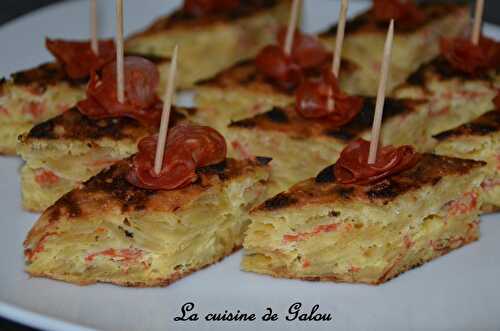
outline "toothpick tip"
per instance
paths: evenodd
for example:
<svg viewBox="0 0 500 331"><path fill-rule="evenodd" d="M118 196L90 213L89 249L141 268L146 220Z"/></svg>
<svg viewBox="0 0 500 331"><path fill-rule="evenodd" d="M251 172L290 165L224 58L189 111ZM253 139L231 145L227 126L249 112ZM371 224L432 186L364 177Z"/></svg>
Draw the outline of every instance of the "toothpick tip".
<svg viewBox="0 0 500 331"><path fill-rule="evenodd" d="M474 45L478 44L481 36L482 24L484 12L484 0L476 0L476 4L474 16L473 27L472 26L471 40Z"/></svg>
<svg viewBox="0 0 500 331"><path fill-rule="evenodd" d="M385 96L387 82L389 73L393 39L394 24L394 20L391 20L384 48L384 54L382 64L379 84L376 103L375 114L373 123L369 154L368 160L368 164L372 164L376 162L378 146L379 146L380 132L382 121Z"/></svg>
<svg viewBox="0 0 500 331"><path fill-rule="evenodd" d="M290 55L292 48L294 39L295 31L296 30L301 1L299 0L294 0L292 4L290 15L285 42L283 49L285 53L285 54Z"/></svg>
<svg viewBox="0 0 500 331"><path fill-rule="evenodd" d="M169 120L171 109L173 101L173 95L175 92L175 80L177 68L178 46L179 45L175 45L172 55L171 63L168 80L165 93L163 109L160 126L154 164L154 170L156 174L159 174L161 170L163 165L163 161L167 137Z"/></svg>

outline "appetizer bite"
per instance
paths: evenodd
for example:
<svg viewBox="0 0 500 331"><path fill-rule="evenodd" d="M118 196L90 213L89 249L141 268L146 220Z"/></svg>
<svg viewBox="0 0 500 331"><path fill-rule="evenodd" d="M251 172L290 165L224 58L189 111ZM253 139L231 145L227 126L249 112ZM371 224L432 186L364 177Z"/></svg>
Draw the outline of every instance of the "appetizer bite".
<svg viewBox="0 0 500 331"><path fill-rule="evenodd" d="M212 128L183 124L174 127L168 135L163 162L158 173L154 168L157 136L147 137L140 141L138 153L129 159L121 161L65 195L45 211L29 233L24 243L27 272L32 276L52 278L82 285L103 282L136 287L165 286L193 272L217 262L241 247L244 233L249 222L248 210L257 203L264 192L269 170L266 165L269 159L259 158L255 161L242 161L226 158L226 145L223 137Z"/></svg>
<svg viewBox="0 0 500 331"><path fill-rule="evenodd" d="M406 271L478 239L479 229L480 185L484 179L482 168L485 162L466 160L428 154L415 154L410 147L386 148L381 149L377 162L373 165L367 165L369 142L358 140L348 145L335 165L327 167L315 177L302 182L266 201L251 213L252 222L248 229L244 244L245 254L242 264L243 270L270 275L274 277L357 283L381 284Z"/></svg>
<svg viewBox="0 0 500 331"><path fill-rule="evenodd" d="M265 113L231 123L227 130L226 135L233 153L237 157L251 158L257 155L268 155L273 157L272 170L273 187L268 192L272 194L282 191L301 180L314 176L320 170L337 159L343 148L349 143L361 137L368 137L375 118L377 104L374 97L350 96L342 90L334 72L338 68L333 64L333 68L327 67L318 78L302 80L295 94L295 104L284 108L276 107ZM424 101L397 99L385 99L386 109L382 131L382 141L386 144L413 144L422 149L426 147L426 125L428 109ZM386 53L386 64L383 68L388 72L390 59ZM394 32L394 26L390 25L390 33Z"/></svg>
<svg viewBox="0 0 500 331"><path fill-rule="evenodd" d="M344 96L335 99L337 110L330 114L325 111L326 102L316 110L312 107L302 107L306 102L298 102L296 106L281 108L276 107L266 113L231 123L227 129L226 136L230 149L230 154L237 158L252 158L258 155L272 155L272 183L268 194L275 194L288 188L299 181L315 176L319 171L336 160L345 146L360 137L369 138L375 111L375 97L357 97L355 101L341 104ZM384 114L384 123L382 129L382 140L384 144L413 144L422 150L426 145L428 108L424 101L397 99L387 99Z"/></svg>
<svg viewBox="0 0 500 331"><path fill-rule="evenodd" d="M347 90L349 92L370 95L375 95L380 67L380 56L382 52L387 25L391 19L395 19L397 31L394 42L393 61L391 65L391 78L388 83L388 92L401 83L422 64L427 62L436 56L439 51L438 42L440 37L452 37L461 36L469 26L469 11L466 4L437 3L435 0L416 5L414 0L374 0L373 5L369 10L355 17L347 22L343 54L344 58L354 63L359 68L354 74L359 76L355 91ZM337 27L335 25L319 35L326 46L333 50L335 42Z"/></svg>
<svg viewBox="0 0 500 331"><path fill-rule="evenodd" d="M314 178L308 179L266 201L251 213L252 222L248 230L244 245L246 251L242 266L244 270L266 274L278 277L374 284L381 284L406 271L475 240L479 238L480 185L485 178L482 168L486 162L417 153L412 146L379 146L381 128L395 23L391 21L384 49L384 55L370 142L363 139L355 139L344 149L336 163L325 168Z"/></svg>
<svg viewBox="0 0 500 331"><path fill-rule="evenodd" d="M138 54L165 56L170 56L174 45L180 45L180 54L178 86L182 88L190 87L197 81L211 77L220 71L240 61L254 57L262 47L274 42L275 32L279 26L286 24L291 0L185 0L182 7L165 17L159 18L147 29L128 38L125 45L126 51Z"/></svg>
<svg viewBox="0 0 500 331"><path fill-rule="evenodd" d="M125 83L125 100L122 104L117 100L116 61L110 62L101 70L101 74L93 74L86 92L86 98L78 103L76 107L52 119L39 124L26 133L21 135L17 149L19 154L26 162L21 171L22 204L25 209L33 211L42 211L52 204L64 194L117 161L128 157L137 151L137 144L140 139L157 131L160 122L162 103L157 94L159 74L156 66L147 59L136 57L126 57L124 61ZM186 117L178 112L173 112L171 125Z"/></svg>
<svg viewBox="0 0 500 331"><path fill-rule="evenodd" d="M113 43L113 49L116 53L116 59L110 62L105 60L98 71L87 61L81 66L90 66L90 79L86 91L86 99L79 101L74 109L41 124L19 137L18 152L26 162L21 171L22 202L25 209L36 211L42 211L76 186L118 161L128 157L137 151L137 144L140 139L156 131L162 119L162 109L164 105L156 93L160 82L160 75L154 63L144 58L135 56L124 57L123 36L123 1L119 0L116 7L116 51ZM167 87L170 91L174 85L177 55L170 67ZM89 47L88 54L95 57L97 44L93 42ZM172 125L180 118L174 111ZM79 62L72 62L77 70ZM171 106L171 98L168 103L169 111ZM67 47L67 43L63 41L62 46Z"/></svg>
<svg viewBox="0 0 500 331"><path fill-rule="evenodd" d="M229 122L239 120L268 111L273 107L284 107L293 103L295 93L298 87L304 80L320 78L322 73L332 64L333 54L314 36L305 34L295 29L301 1L295 1L292 8L290 23L287 28L282 27L277 33L277 43L261 49L254 59L241 62L223 71L214 77L196 84L196 92L195 99L196 105L205 110L196 115L197 122L209 124L216 127L224 134ZM340 79L340 85L349 90L357 90L352 86L357 83L351 79L356 67L348 62L342 60L342 70L334 75ZM340 65L341 48L335 54Z"/></svg>
<svg viewBox="0 0 500 331"><path fill-rule="evenodd" d="M481 185L483 189L483 203L482 210L486 212L494 212L500 210L500 99L498 102L496 110L488 112L476 119L463 125L448 131L443 132L435 136L438 143L435 148L436 153L448 156L479 160L487 162L486 170L487 176L485 180Z"/></svg>
<svg viewBox="0 0 500 331"><path fill-rule="evenodd" d="M34 126L54 117L75 106L77 102L85 98L86 89L91 73L95 71L100 72L103 66L115 59L115 43L111 40L99 41L99 55L95 55L91 49L91 42L56 40L46 39L46 46L58 61L43 64L35 68L18 72L11 75L11 79L4 79L0 81L0 139L0 153L7 154L15 154L17 141L19 135L28 131ZM156 65L160 73L160 86L164 86L166 80L165 76L171 61L167 58L149 56L148 59Z"/></svg>
<svg viewBox="0 0 500 331"><path fill-rule="evenodd" d="M85 96L85 86L92 70L99 70L104 63L114 58L114 41L101 41L99 45L101 50L99 57L92 52L90 42L74 42L46 39L46 48L53 54L57 62L43 64L35 68L12 74L10 79L3 79L0 83L0 142L0 152L6 154L14 154L18 135L28 130L34 125L54 117L70 108Z"/></svg>
<svg viewBox="0 0 500 331"><path fill-rule="evenodd" d="M258 158L254 161L239 161L227 158L227 147L224 137L213 128L184 123L176 125L169 133L171 105L175 88L178 46L175 46L164 103L162 108L159 134L142 138L138 146L138 153L102 172L78 188L65 195L44 213L32 229L24 243L27 272L32 275L52 278L80 284L107 282L127 286L165 286L182 277L218 261L239 248L249 221L248 210L261 200L269 173L268 158ZM118 82L117 94L119 100L123 92ZM121 106L132 103L130 98L120 102ZM142 78L135 73L134 78Z"/></svg>
<svg viewBox="0 0 500 331"><path fill-rule="evenodd" d="M398 87L392 95L396 97L425 99L429 100L429 134L434 135L470 121L493 108L493 101L500 86L500 43L482 36L476 45L471 41L464 38L448 39L442 39L440 43L441 53L437 58L422 66L408 78L407 82Z"/></svg>

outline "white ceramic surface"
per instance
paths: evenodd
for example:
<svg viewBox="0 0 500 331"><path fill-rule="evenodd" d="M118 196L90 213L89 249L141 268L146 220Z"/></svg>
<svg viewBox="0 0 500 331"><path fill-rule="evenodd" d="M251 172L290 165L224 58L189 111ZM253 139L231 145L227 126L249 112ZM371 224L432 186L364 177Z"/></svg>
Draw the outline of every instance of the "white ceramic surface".
<svg viewBox="0 0 500 331"><path fill-rule="evenodd" d="M121 288L109 285L82 287L44 279L30 279L23 271L22 241L38 215L24 212L20 209L18 169L21 163L19 159L1 157L0 164L0 315L48 330L74 331L93 330L113 331L134 330L140 331L159 330L286 330L477 330L500 330L500 214L483 217L481 227L482 237L480 241L407 273L384 285L378 287L355 285L280 280L239 271L240 252L222 262L188 277L166 288L144 289ZM43 46L43 37L86 38L88 33L87 18L88 6L86 1L75 1L52 6L19 19L0 28L0 75L4 76L14 71L36 65L51 58ZM281 315L277 322L175 322L174 317L178 315L182 304L193 301L200 316L210 312L239 311L257 314L258 319L268 306ZM163 0L128 0L126 4L126 32L134 31L148 24L152 18L168 11L180 2ZM307 0L306 5L305 29L312 32L321 30L333 22L338 10L338 2L330 0ZM284 316L291 304L300 301L306 310L319 303L321 312L332 314L333 320L328 322L286 322ZM109 37L113 34L114 0L100 1L102 32ZM352 1L351 14L365 7L367 3ZM500 29L488 25L486 31L500 39Z"/></svg>

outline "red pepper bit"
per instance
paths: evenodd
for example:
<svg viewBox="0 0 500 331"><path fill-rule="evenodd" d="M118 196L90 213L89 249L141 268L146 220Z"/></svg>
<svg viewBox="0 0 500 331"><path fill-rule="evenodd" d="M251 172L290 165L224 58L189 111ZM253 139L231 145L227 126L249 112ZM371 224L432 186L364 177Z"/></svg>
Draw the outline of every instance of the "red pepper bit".
<svg viewBox="0 0 500 331"><path fill-rule="evenodd" d="M352 264L348 270L349 273L356 273L361 271L361 268L353 265Z"/></svg>
<svg viewBox="0 0 500 331"><path fill-rule="evenodd" d="M43 170L43 169L39 171L38 170L35 176L35 181L42 186L48 186L53 185L58 183L60 178L53 172L49 170Z"/></svg>
<svg viewBox="0 0 500 331"><path fill-rule="evenodd" d="M138 249L129 248L125 249L115 249L111 248L106 250L99 252L91 254L85 257L85 262L91 262L98 256L103 256L123 262L133 262L137 260L143 256L143 251Z"/></svg>
<svg viewBox="0 0 500 331"><path fill-rule="evenodd" d="M420 10L414 2L413 0L373 0L373 7L375 19L379 22L388 23L393 19L397 22L398 26L402 28L410 28L420 25L426 18L425 13Z"/></svg>
<svg viewBox="0 0 500 331"><path fill-rule="evenodd" d="M337 182L348 185L352 184L363 185L368 185L382 180L390 176L401 172L411 168L417 163L419 154L415 152L414 147L407 145L396 148L391 146L379 148L377 158L375 164L368 164L368 158L370 146L370 142L361 139L357 139L349 144L342 152L334 168L335 175Z"/></svg>
<svg viewBox="0 0 500 331"><path fill-rule="evenodd" d="M440 45L441 53L450 64L454 68L468 74L479 74L487 70L500 68L500 43L486 37L482 37L477 45L474 45L469 39L463 38L457 38L453 39L441 38Z"/></svg>
<svg viewBox="0 0 500 331"><path fill-rule="evenodd" d="M305 118L325 118L337 127L347 124L361 111L363 104L363 99L359 97L350 96L344 93L340 88L337 79L329 69L324 71L322 77L317 80L308 80L303 82L297 90L296 95L296 111ZM333 100L333 108L329 110L330 104Z"/></svg>
<svg viewBox="0 0 500 331"><path fill-rule="evenodd" d="M324 233L335 232L338 228L338 224L333 224L319 225L310 232L303 232L292 235L284 235L283 238L283 242L286 243L301 241L307 240L308 239L314 236Z"/></svg>
<svg viewBox="0 0 500 331"><path fill-rule="evenodd" d="M181 124L171 129L168 135L162 169L158 175L154 170L154 163L156 151L157 136L148 137L141 140L138 146L139 152L133 157L131 168L126 178L131 184L144 189L153 189L172 190L184 187L192 183L198 179L197 168L211 165L219 163L226 159L227 150L226 143L223 136L210 127Z"/></svg>
<svg viewBox="0 0 500 331"><path fill-rule="evenodd" d="M478 194L475 192L467 192L463 194L462 198L450 202L448 206L448 215L453 216L465 214L477 208L478 198Z"/></svg>
<svg viewBox="0 0 500 331"><path fill-rule="evenodd" d="M22 111L25 114L30 115L35 119L39 119L47 110L45 103L41 102L35 102L33 101L28 103L23 106Z"/></svg>
<svg viewBox="0 0 500 331"><path fill-rule="evenodd" d="M183 11L188 14L195 17L201 17L218 13L222 12L226 12L237 9L240 5L241 0L184 0Z"/></svg>
<svg viewBox="0 0 500 331"><path fill-rule="evenodd" d="M44 245L50 236L58 235L60 233L54 232L48 232L43 235L38 242L36 246L32 249L27 249L25 250L25 254L29 262L33 261L34 257L38 254L44 251L45 249Z"/></svg>

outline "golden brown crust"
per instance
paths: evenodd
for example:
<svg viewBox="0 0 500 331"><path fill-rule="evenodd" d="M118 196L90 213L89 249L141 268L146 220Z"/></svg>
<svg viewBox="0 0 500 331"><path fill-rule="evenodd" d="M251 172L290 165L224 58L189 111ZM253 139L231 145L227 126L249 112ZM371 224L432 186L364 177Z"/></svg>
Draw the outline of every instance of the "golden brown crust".
<svg viewBox="0 0 500 331"><path fill-rule="evenodd" d="M447 60L443 56L439 56L431 61L419 67L419 69L410 75L406 81L406 85L413 86L417 86L425 88L427 81L432 80L440 82L453 79L458 79L466 81L471 80L492 81L491 76L487 73L479 73L469 74L458 70L451 66Z"/></svg>
<svg viewBox="0 0 500 331"><path fill-rule="evenodd" d="M226 257L231 255L242 248L241 244L237 246L235 246L231 252L223 256L212 262L198 268L193 268L188 270L184 272L174 274L168 278L162 279L158 279L155 281L147 282L123 282L109 279L105 279L96 281L82 282L80 279L69 276L60 276L52 275L44 273L36 273L27 271L31 276L36 277L41 277L63 281L73 284L76 284L82 286L90 285L98 283L109 283L121 286L128 287L140 288L159 287L165 287L181 279L186 277L195 272L209 267L221 261Z"/></svg>
<svg viewBox="0 0 500 331"><path fill-rule="evenodd" d="M491 111L470 122L460 126L454 129L446 131L434 136L438 141L443 141L451 138L455 138L471 136L483 136L499 132L500 130L500 109L496 109L498 110Z"/></svg>
<svg viewBox="0 0 500 331"><path fill-rule="evenodd" d="M206 27L212 25L229 23L236 20L252 16L277 6L282 3L287 3L291 0L245 0L237 9L230 12L226 12L204 17L196 17L188 14L181 9L176 10L171 14L157 19L153 24L143 31L133 35L130 39L152 35L173 29L190 29Z"/></svg>
<svg viewBox="0 0 500 331"><path fill-rule="evenodd" d="M487 214L500 212L500 206L495 205L487 203L483 203L481 206L481 210L482 214Z"/></svg>
<svg viewBox="0 0 500 331"><path fill-rule="evenodd" d="M297 208L309 204L315 204L332 203L340 201L360 201L384 205L409 192L417 190L425 186L438 184L446 176L457 176L464 175L476 168L484 166L486 162L453 158L431 154L422 154L418 162L413 168L374 184L365 186L351 185L344 185L337 183L334 174L334 165L326 168L315 178L304 181L294 186L289 190L266 201L254 211L272 211L284 208Z"/></svg>
<svg viewBox="0 0 500 331"><path fill-rule="evenodd" d="M119 118L97 119L93 119L82 114L74 107L66 112L54 118L40 124L31 129L27 134L20 137L23 144L35 139L54 140L67 139L76 140L95 140L105 138L116 140L129 139L135 140L146 135L155 133L158 128L151 127L149 128L142 125L137 121L133 119L124 117ZM184 115L174 110L171 117L170 126L174 125L185 118Z"/></svg>
<svg viewBox="0 0 500 331"><path fill-rule="evenodd" d="M136 187L129 183L126 178L129 169L130 159L119 162L110 168L103 171L85 183L82 188L76 189L64 196L46 211L50 222L55 222L62 217L75 218L94 212L93 206L100 206L105 205L111 208L120 208L123 212L134 211L150 211L169 212L176 211L186 206L206 190L222 182L234 179L254 171L256 167L267 167L267 162L260 159L255 161L227 159L220 164L196 169L200 179L190 185L180 189L168 191L160 190L149 190ZM27 240L34 234L30 233Z"/></svg>
<svg viewBox="0 0 500 331"><path fill-rule="evenodd" d="M28 86L32 89L37 88L33 91L41 94L49 86L64 82L65 82L73 86L82 86L87 83L87 79L72 80L66 74L61 65L56 62L48 62L33 68L16 72L11 75L11 80L13 84L20 86ZM162 57L150 55L136 54L128 52L125 56L141 56L158 65L171 61L169 57ZM0 80L0 87L8 81L5 79Z"/></svg>
<svg viewBox="0 0 500 331"><path fill-rule="evenodd" d="M432 3L428 3L420 4L419 7L425 14L426 20L417 25L410 28L406 28L403 26L398 26L398 34L406 34L413 33L423 28L444 17L457 12L468 11L467 4L440 3ZM374 33L379 33L385 35L387 30L387 24L376 22L372 9L371 9L363 13L348 21L346 28L346 36L351 34ZM335 37L337 29L336 24L324 32L319 35L322 37Z"/></svg>
<svg viewBox="0 0 500 331"><path fill-rule="evenodd" d="M48 86L56 84L62 82L66 82L72 85L82 85L87 82L84 80L71 80L65 73L62 67L57 63L51 62L42 64L34 68L17 72L12 74L11 77L12 81L15 85L24 86L35 84L41 89L40 93L42 93L44 88Z"/></svg>
<svg viewBox="0 0 500 331"><path fill-rule="evenodd" d="M272 94L278 93L293 96L295 92L293 89L285 90L267 78L258 71L253 60L247 60L239 63L228 69L221 72L212 78L207 80L201 81L196 84L199 87L209 87L228 90L236 88L242 88L259 93ZM342 60L340 77L351 74L356 70L357 66L353 63L346 60ZM319 70L313 70L306 73L309 78L319 77L321 73Z"/></svg>
<svg viewBox="0 0 500 331"><path fill-rule="evenodd" d="M327 137L333 139L338 139L340 142L345 143L354 139L371 128L373 121L375 106L375 98L371 97L363 97L364 102L361 112L349 123L339 128L337 128L327 121L322 119L316 120L303 118L292 108L280 108L276 107L265 113L246 119L231 123L230 127L235 128L257 130L282 132L294 137L306 138L315 137ZM395 116L406 115L415 112L422 101L386 98L384 112L384 122Z"/></svg>

